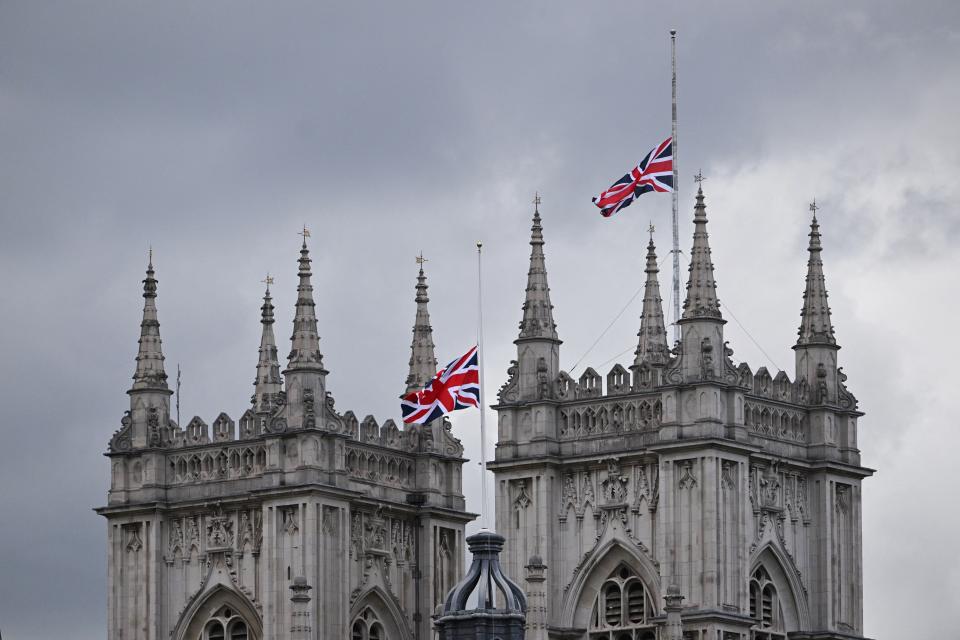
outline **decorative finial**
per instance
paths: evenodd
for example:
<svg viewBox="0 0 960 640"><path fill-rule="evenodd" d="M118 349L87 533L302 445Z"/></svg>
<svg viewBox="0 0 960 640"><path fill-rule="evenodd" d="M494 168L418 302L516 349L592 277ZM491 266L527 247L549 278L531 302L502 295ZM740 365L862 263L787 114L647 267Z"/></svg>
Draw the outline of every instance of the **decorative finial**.
<svg viewBox="0 0 960 640"><path fill-rule="evenodd" d="M652 243L653 234L655 231L655 227L652 222L649 223L648 230L649 234L651 243Z"/></svg>
<svg viewBox="0 0 960 640"><path fill-rule="evenodd" d="M538 209L539 205L542 201L541 197L540 197L538 192L535 192L535 197L533 201L535 205L535 213L539 213Z"/></svg>
<svg viewBox="0 0 960 640"><path fill-rule="evenodd" d="M476 244L479 253L480 250L481 251L483 244L482 246L482 241L477 241Z"/></svg>
<svg viewBox="0 0 960 640"><path fill-rule="evenodd" d="M305 247L306 243L306 239L310 237L311 237L310 231L308 229L304 223L303 230L297 234L303 236L303 244Z"/></svg>
<svg viewBox="0 0 960 640"><path fill-rule="evenodd" d="M814 221L816 218L816 213L820 208L816 203L815 197L812 202L811 202L809 206L809 209L813 214Z"/></svg>
<svg viewBox="0 0 960 640"><path fill-rule="evenodd" d="M694 181L698 183L699 184L703 182L706 178L702 175L702 170L699 170L697 174L694 177Z"/></svg>
<svg viewBox="0 0 960 640"><path fill-rule="evenodd" d="M419 271L421 276L423 276L423 264L429 260L423 256L422 249L420 254L414 258L419 267Z"/></svg>
<svg viewBox="0 0 960 640"><path fill-rule="evenodd" d="M274 283L274 278L268 273L267 272L265 279L260 282L265 283L267 289L269 292L269 286Z"/></svg>
<svg viewBox="0 0 960 640"><path fill-rule="evenodd" d="M676 36L677 30L675 29L671 29L670 32L670 34L672 38Z"/></svg>

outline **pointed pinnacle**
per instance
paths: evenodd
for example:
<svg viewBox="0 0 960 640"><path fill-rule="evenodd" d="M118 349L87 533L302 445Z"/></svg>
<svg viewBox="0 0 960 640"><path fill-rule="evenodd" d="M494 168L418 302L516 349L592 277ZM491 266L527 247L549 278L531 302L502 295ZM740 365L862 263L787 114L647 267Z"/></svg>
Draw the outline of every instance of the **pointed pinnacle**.
<svg viewBox="0 0 960 640"><path fill-rule="evenodd" d="M143 281L144 289L143 294L144 302L138 351L135 368L133 390L143 389L167 390L167 376L164 370L162 347L156 303L157 293L157 280L154 276L151 250L146 271L146 277Z"/></svg>
<svg viewBox="0 0 960 640"><path fill-rule="evenodd" d="M540 213L535 209L531 231L531 252L525 300L523 304L523 317L520 324L519 339L536 338L558 341L555 323L553 317L543 250L544 243Z"/></svg>
<svg viewBox="0 0 960 640"><path fill-rule="evenodd" d="M317 330L317 323L311 278L309 250L304 240L300 253L298 277L297 298L293 323L294 327L291 337L291 350L288 356L288 370L299 369L306 369L323 371L322 358L319 346L319 338ZM309 236L309 231L304 228L305 238Z"/></svg>
<svg viewBox="0 0 960 640"><path fill-rule="evenodd" d="M416 304L416 312L411 345L411 355L409 361L409 372L406 381L405 394L422 389L436 373L437 365L428 306L429 299L426 278L423 268L423 263L427 260L421 257L417 259L420 266L417 279L415 300Z"/></svg>
<svg viewBox="0 0 960 640"><path fill-rule="evenodd" d="M635 354L634 366L638 367L644 362L653 365L661 365L665 363L668 351L666 332L659 286L658 275L659 270L657 260L656 249L651 236L648 246L645 271L647 275L644 292L640 329L638 333L638 344Z"/></svg>
<svg viewBox="0 0 960 640"><path fill-rule="evenodd" d="M686 298L684 302L682 319L697 318L711 318L722 319L716 291L716 286L707 229L707 221L705 199L703 194L702 181L697 193L694 220L695 228L691 253Z"/></svg>
<svg viewBox="0 0 960 640"><path fill-rule="evenodd" d="M261 321L263 325L254 385L255 389L251 400L255 411L262 413L272 411L279 403L279 395L282 385L279 369L278 352L273 330L274 319L272 299L270 295L269 285L274 280L268 275L265 281L267 286L263 300Z"/></svg>
<svg viewBox="0 0 960 640"><path fill-rule="evenodd" d="M823 269L821 236L816 216L817 207L814 201L809 208L813 213L810 225L808 252L809 252L807 275L805 281L804 300L801 312L801 323L798 333L797 346L813 344L836 345Z"/></svg>

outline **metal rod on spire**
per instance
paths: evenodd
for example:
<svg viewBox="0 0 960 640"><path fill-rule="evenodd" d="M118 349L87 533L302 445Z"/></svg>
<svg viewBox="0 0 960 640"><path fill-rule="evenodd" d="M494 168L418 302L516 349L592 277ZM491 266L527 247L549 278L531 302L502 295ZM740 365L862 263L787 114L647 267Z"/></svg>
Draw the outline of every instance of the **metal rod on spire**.
<svg viewBox="0 0 960 640"><path fill-rule="evenodd" d="M181 375L180 362L177 365L176 390L176 407L177 425L180 426L180 399L181 379Z"/></svg>
<svg viewBox="0 0 960 640"><path fill-rule="evenodd" d="M673 256L673 316L674 338L675 342L680 340L680 326L678 322L680 315L680 310L679 235L678 193L678 155L677 132L677 84L676 61L676 29L671 29L672 95L672 136L673 180L672 206Z"/></svg>
<svg viewBox="0 0 960 640"><path fill-rule="evenodd" d="M483 325L482 302L482 242L477 240L478 272L478 314L477 337L478 370L480 385L479 397L480 401L480 429L481 483L481 513L480 520L481 528L488 529L487 514L487 469L486 456L485 399L484 389L485 391L483 360Z"/></svg>

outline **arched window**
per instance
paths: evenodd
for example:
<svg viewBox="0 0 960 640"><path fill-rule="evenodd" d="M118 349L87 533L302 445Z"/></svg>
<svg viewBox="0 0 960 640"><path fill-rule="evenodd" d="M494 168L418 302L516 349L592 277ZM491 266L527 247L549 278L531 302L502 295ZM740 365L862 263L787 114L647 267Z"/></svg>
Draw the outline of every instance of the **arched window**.
<svg viewBox="0 0 960 640"><path fill-rule="evenodd" d="M761 566L756 569L751 578L750 587L750 616L756 621L752 629L752 637L756 640L784 640L786 636L783 625L783 615L776 588L765 568Z"/></svg>
<svg viewBox="0 0 960 640"><path fill-rule="evenodd" d="M211 618L204 627L199 640L256 640L250 632L247 622L234 610L229 606L223 606Z"/></svg>
<svg viewBox="0 0 960 640"><path fill-rule="evenodd" d="M215 620L211 620L206 627L206 631L205 640L224 640L225 636L224 628L222 622Z"/></svg>
<svg viewBox="0 0 960 640"><path fill-rule="evenodd" d="M595 601L590 621L589 639L646 640L653 637L655 626L650 621L654 614L653 601L648 589L634 571L625 565L620 565L604 582Z"/></svg>
<svg viewBox="0 0 960 640"><path fill-rule="evenodd" d="M383 626L375 612L370 607L366 607L354 620L351 629L351 640L388 640Z"/></svg>
<svg viewBox="0 0 960 640"><path fill-rule="evenodd" d="M231 623L230 629L229 640L249 640L248 628L245 622L241 620L236 620Z"/></svg>

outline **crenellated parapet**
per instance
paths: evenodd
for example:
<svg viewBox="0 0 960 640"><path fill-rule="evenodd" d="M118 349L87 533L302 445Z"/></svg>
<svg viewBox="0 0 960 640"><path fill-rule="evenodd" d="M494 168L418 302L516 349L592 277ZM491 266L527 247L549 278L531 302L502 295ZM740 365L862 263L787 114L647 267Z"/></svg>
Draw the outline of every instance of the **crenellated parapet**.
<svg viewBox="0 0 960 640"><path fill-rule="evenodd" d="M136 449L129 446L126 424L111 440L110 457L114 459L115 470L111 488L111 503L132 503L152 497L165 497L165 489L212 484L222 493L234 482L238 493L276 484L270 475L296 476L305 470L322 481L367 492L378 488L405 491L428 489L462 502L460 483L463 446L451 433L449 420L442 420L436 425L415 425L401 430L392 419L380 425L371 415L359 422L351 411L325 423L329 430L320 428L278 429L276 424L265 429L256 425L256 416L248 411L240 421L240 431L226 413L220 413L211 425L194 416L183 430L171 423L155 447ZM396 500L403 500L403 494L398 492Z"/></svg>
<svg viewBox="0 0 960 640"><path fill-rule="evenodd" d="M702 339L700 354L684 354L682 341L668 359L655 362L643 360L628 369L617 363L603 376L590 366L576 379L562 369L549 384L540 385L533 397L523 402L516 392L518 372L515 363L508 371L508 381L500 390L498 408L504 415L500 425L512 425L519 435L525 409L541 402L549 403L556 422L555 438L560 442L560 453L570 448L562 442L591 441L590 450L615 452L619 448L645 446L658 442L662 435L658 430L663 424L683 420L683 409L676 409L678 399L703 384L715 389L717 409L710 413L719 421L729 421L731 427L717 433L722 437L739 438L761 446L769 440L791 445L783 451L801 457L831 455L816 443L825 444L849 450L844 454L836 453L837 458L857 459L854 449L856 418L860 415L855 397L847 390L842 370L831 380L822 367L812 384L805 376L793 382L786 372L780 371L773 377L766 367L760 367L755 374L747 363L734 364L732 349L723 341L720 354L715 354L710 340ZM698 359L696 367L684 367L684 357ZM702 409L685 413L692 420L702 416ZM728 404L734 409L728 416L720 406ZM672 406L671 415L664 419L665 406ZM813 434L818 428L823 433L819 439ZM500 439L518 441L517 435ZM845 439L840 434L842 430L850 432ZM656 313L647 312L646 316L656 317Z"/></svg>
<svg viewBox="0 0 960 640"><path fill-rule="evenodd" d="M730 361L723 369L732 373L726 380L706 379L677 383L665 378L645 377L643 367L634 367L633 376L623 365L615 364L604 377L588 366L577 380L562 370L547 391L532 402L547 401L556 409L558 441L617 440L627 434L653 431L645 438L632 438L630 447L639 445L646 440L655 443L664 415L664 392L704 383L718 386L738 397L743 412L733 420L747 428L749 437L776 440L802 446L811 443L811 415L823 411L853 418L859 416L856 399L845 387L842 371L834 390L826 390L822 380L817 387L804 380L792 381L786 372L780 371L773 377L765 366L754 373L746 362L735 366ZM497 407L501 412L530 405L509 394L510 384L508 380ZM614 450L598 443L602 450ZM666 364L669 369L675 358Z"/></svg>

